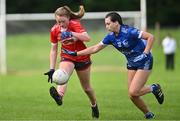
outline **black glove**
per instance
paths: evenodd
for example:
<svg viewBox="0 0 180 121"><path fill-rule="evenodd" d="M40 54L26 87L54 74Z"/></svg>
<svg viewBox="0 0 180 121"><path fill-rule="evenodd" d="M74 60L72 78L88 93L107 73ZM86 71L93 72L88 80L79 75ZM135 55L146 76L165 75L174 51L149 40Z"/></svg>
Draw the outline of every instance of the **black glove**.
<svg viewBox="0 0 180 121"><path fill-rule="evenodd" d="M63 51L63 53L73 56L77 56L77 52L71 51L65 49L61 50Z"/></svg>
<svg viewBox="0 0 180 121"><path fill-rule="evenodd" d="M51 82L52 84L52 77L55 70L54 69L50 69L48 72L44 73L44 75L48 75L48 82Z"/></svg>

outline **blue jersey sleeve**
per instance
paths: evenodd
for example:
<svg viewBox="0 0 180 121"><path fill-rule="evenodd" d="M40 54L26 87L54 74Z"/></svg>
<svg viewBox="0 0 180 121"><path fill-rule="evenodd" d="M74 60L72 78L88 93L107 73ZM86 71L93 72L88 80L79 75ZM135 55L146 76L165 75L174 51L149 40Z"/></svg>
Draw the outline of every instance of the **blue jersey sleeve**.
<svg viewBox="0 0 180 121"><path fill-rule="evenodd" d="M142 31L139 30L135 28L130 28L129 31L131 37L136 39L140 39L142 35Z"/></svg>
<svg viewBox="0 0 180 121"><path fill-rule="evenodd" d="M108 45L112 43L110 40L111 40L109 34L105 36L105 37L101 42L106 45Z"/></svg>

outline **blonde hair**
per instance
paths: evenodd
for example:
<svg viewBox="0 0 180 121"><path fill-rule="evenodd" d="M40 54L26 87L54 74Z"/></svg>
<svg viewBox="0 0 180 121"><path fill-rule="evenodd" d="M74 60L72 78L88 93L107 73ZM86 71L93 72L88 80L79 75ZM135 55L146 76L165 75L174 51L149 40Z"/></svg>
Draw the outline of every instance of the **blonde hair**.
<svg viewBox="0 0 180 121"><path fill-rule="evenodd" d="M68 6L64 6L59 8L55 11L55 16L66 16L70 18L71 19L79 19L83 17L85 12L84 7L85 6L81 5L79 7L79 11L77 12L73 12Z"/></svg>

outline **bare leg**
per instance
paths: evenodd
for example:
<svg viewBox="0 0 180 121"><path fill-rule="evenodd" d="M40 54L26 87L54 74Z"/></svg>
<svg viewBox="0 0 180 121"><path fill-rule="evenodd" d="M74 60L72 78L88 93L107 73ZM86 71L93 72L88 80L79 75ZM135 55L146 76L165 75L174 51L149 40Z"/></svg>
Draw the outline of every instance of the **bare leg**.
<svg viewBox="0 0 180 121"><path fill-rule="evenodd" d="M86 69L81 71L77 71L77 74L81 83L81 85L84 91L87 95L88 96L90 101L92 105L95 105L96 103L96 99L94 91L91 86L90 83L90 67L89 67Z"/></svg>
<svg viewBox="0 0 180 121"><path fill-rule="evenodd" d="M87 95L88 96L91 103L92 115L93 118L99 118L99 111L96 101L96 99L94 91L91 86L90 83L90 65L88 68L82 71L77 71L77 74L81 83L81 85L84 91Z"/></svg>
<svg viewBox="0 0 180 121"><path fill-rule="evenodd" d="M136 70L138 71L132 70L128 70L128 86L129 94L130 98L132 101L136 106L137 107L145 114L148 112L149 112L149 110L147 106L144 102L140 97L141 96L150 92L151 92L151 90L150 86L144 87L146 86L144 86L150 73L150 71L142 70Z"/></svg>
<svg viewBox="0 0 180 121"><path fill-rule="evenodd" d="M72 75L74 68L74 64L71 62L67 61L63 61L62 63L61 61L59 68L65 70L69 75L70 77ZM57 90L58 94L62 96L63 97L67 88L67 84L63 84L65 85L59 85L57 86Z"/></svg>

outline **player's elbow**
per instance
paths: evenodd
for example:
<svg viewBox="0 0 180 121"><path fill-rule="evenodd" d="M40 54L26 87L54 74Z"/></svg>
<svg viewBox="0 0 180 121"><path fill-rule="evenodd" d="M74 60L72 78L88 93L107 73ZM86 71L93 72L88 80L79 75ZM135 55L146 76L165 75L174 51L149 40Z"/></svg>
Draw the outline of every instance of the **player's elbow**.
<svg viewBox="0 0 180 121"><path fill-rule="evenodd" d="M153 42L155 40L153 35L151 33L149 36L149 40Z"/></svg>
<svg viewBox="0 0 180 121"><path fill-rule="evenodd" d="M81 40L87 42L89 42L91 38L90 37L86 32L84 33L82 33L81 38L82 36Z"/></svg>
<svg viewBox="0 0 180 121"><path fill-rule="evenodd" d="M86 36L85 40L83 41L89 42L91 40L90 36Z"/></svg>
<svg viewBox="0 0 180 121"><path fill-rule="evenodd" d="M93 49L93 53L96 53L100 51L102 49L97 46L94 46Z"/></svg>
<svg viewBox="0 0 180 121"><path fill-rule="evenodd" d="M93 53L97 53L99 50L96 48L94 48L93 51Z"/></svg>

